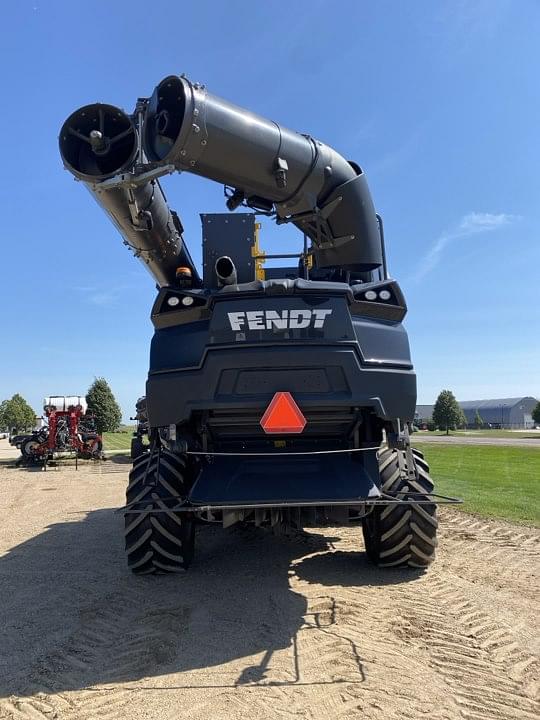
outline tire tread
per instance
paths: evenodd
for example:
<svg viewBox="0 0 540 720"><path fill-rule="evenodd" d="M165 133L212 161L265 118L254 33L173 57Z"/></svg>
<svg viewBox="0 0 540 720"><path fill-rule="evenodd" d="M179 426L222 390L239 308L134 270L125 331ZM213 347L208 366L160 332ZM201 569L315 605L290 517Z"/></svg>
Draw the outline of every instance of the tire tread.
<svg viewBox="0 0 540 720"><path fill-rule="evenodd" d="M436 507L434 503L420 504L412 502L404 505L375 506L371 513L363 520L363 530L366 549L369 559L380 566L391 567L426 567L433 561L437 544L437 530ZM412 449L415 479L401 476L400 461L407 471L407 454L403 451L386 448L379 453L380 482L383 492L402 493L406 499L408 493L414 493L414 499L418 498L418 494L424 494L425 499L435 489L429 473L429 467L421 452Z"/></svg>
<svg viewBox="0 0 540 720"><path fill-rule="evenodd" d="M183 572L189 565L193 557L194 545L194 522L192 518L183 513L175 512L172 508L183 501L187 493L185 478L185 470L186 464L183 458L161 449L158 456L147 452L135 459L130 473L128 487L126 493L127 505L131 504L132 512L128 509L125 513L125 548L128 560L128 567L136 574L143 574L173 572Z"/></svg>

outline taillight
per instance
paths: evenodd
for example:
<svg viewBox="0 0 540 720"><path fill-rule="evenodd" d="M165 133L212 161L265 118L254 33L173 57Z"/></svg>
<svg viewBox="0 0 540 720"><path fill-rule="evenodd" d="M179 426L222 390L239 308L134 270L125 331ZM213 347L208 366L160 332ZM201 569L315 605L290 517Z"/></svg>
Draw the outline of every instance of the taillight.
<svg viewBox="0 0 540 720"><path fill-rule="evenodd" d="M405 315L407 310L404 298L398 284L392 280L360 284L356 284L351 287L354 300L350 305L352 314L392 321L401 321Z"/></svg>

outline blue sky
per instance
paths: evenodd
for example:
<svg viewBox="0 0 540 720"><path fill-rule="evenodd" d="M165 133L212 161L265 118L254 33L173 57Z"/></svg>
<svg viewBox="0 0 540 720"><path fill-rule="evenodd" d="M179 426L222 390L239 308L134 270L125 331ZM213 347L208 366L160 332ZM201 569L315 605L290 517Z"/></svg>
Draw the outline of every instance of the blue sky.
<svg viewBox="0 0 540 720"><path fill-rule="evenodd" d="M0 130L2 140L0 294L2 325L0 361L0 399L19 391L39 410L43 395L84 393L95 375L107 377L127 416L144 387L152 328L148 317L155 292L151 278L122 245L117 233L83 188L61 166L56 139L63 120L79 105L99 100L132 110L137 96L149 95L162 76L184 72L217 94L295 129L319 137L365 168L378 211L384 216L390 269L405 290L409 306L407 322L418 379L419 402L432 402L441 388L451 388L460 399L529 395L540 397L539 189L540 147L540 5L536 0L364 1L229 2L153 0L148 2L22 0L3 4L0 49L3 97ZM180 213L193 256L200 260L200 212L223 212L222 187L184 174L163 180L170 205ZM266 250L292 250L302 240L294 231L265 224L261 242Z"/></svg>

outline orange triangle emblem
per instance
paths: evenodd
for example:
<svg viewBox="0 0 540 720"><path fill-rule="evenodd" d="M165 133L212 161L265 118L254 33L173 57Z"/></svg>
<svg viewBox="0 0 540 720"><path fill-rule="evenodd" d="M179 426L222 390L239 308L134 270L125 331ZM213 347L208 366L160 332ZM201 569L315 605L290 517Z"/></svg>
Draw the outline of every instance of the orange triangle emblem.
<svg viewBox="0 0 540 720"><path fill-rule="evenodd" d="M267 434L298 434L302 432L307 422L305 417L289 392L277 392L267 408L259 424Z"/></svg>

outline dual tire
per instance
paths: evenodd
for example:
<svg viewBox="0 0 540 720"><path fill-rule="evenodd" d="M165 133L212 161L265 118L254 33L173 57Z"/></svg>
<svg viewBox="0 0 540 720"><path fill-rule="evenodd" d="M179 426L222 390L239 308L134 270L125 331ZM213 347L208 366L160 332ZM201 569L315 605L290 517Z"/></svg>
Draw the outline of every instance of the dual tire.
<svg viewBox="0 0 540 720"><path fill-rule="evenodd" d="M437 543L437 529L436 504L429 502L434 486L429 474L429 467L420 451L412 449L413 466L410 474L407 462L407 454L401 450L386 448L379 453L379 468L382 491L399 497L409 502L375 506L369 515L363 519L363 532L366 551L369 559L378 566L426 568L434 560Z"/></svg>
<svg viewBox="0 0 540 720"><path fill-rule="evenodd" d="M136 574L183 572L189 565L193 557L195 527L193 519L190 514L173 510L183 503L189 489L186 482L186 463L184 458L161 449L155 453L145 453L135 459L129 478L129 483L126 495L128 509L125 515L125 546L129 568Z"/></svg>

